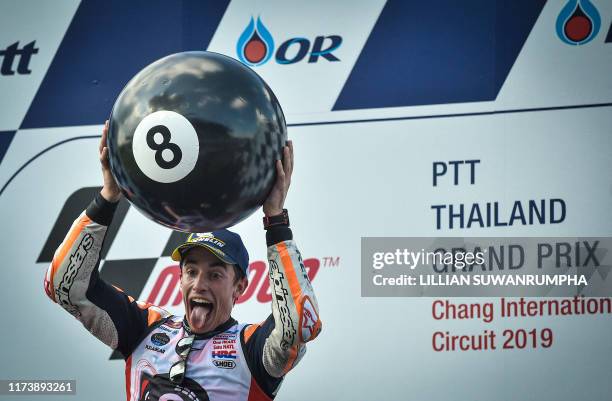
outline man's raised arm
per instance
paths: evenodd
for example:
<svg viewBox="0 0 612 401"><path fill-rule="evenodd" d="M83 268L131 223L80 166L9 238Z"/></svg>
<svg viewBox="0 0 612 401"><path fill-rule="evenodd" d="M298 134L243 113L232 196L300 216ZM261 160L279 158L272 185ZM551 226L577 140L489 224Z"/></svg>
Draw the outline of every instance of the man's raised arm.
<svg viewBox="0 0 612 401"><path fill-rule="evenodd" d="M283 376L297 364L306 351L306 343L314 339L320 332L321 326L317 301L300 254L298 250L288 223L288 216L283 207L290 183L293 166L293 146L290 140L283 152L283 162L277 161L277 181L263 208L268 224L266 235L270 286L272 293L272 314L261 324L247 326L243 333L242 339L253 373L260 385L267 394L273 394L277 389Z"/></svg>
<svg viewBox="0 0 612 401"><path fill-rule="evenodd" d="M62 243L56 251L45 276L44 287L49 298L73 315L94 335L113 349L117 349L127 358L138 341L148 327L168 315L166 311L148 304L138 302L118 289L100 279L98 269L100 261L100 254L106 233L120 198L119 187L113 187L114 180L108 167L107 150L105 146L107 129L107 125L104 130L100 147L100 158L102 165L105 186L88 207L74 222ZM110 177L112 183L107 182Z"/></svg>

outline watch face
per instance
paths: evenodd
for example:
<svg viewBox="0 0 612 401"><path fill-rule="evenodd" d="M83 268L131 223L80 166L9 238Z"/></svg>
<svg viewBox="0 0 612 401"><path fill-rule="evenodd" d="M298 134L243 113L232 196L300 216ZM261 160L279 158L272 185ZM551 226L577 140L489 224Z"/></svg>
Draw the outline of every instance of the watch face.
<svg viewBox="0 0 612 401"><path fill-rule="evenodd" d="M210 401L207 392L196 382L189 378L185 378L182 383L178 384L172 383L169 379L168 374L150 376L149 374L143 373L141 377L140 386L140 392L139 401Z"/></svg>

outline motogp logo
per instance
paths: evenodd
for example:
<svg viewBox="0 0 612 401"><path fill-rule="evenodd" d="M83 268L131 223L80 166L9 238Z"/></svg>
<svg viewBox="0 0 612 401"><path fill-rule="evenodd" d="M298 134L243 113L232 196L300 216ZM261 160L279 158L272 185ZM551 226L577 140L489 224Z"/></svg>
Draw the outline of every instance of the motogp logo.
<svg viewBox="0 0 612 401"><path fill-rule="evenodd" d="M338 35L321 36L317 36L312 43L309 39L302 37L291 38L281 43L275 53L275 42L270 32L258 16L256 20L251 17L250 22L240 36L238 40L236 50L239 60L243 63L249 66L259 66L264 64L270 60L274 54L275 61L279 64L293 64L303 60L308 55L308 63L317 63L321 57L331 62L340 61L332 52L338 49L342 43L342 37Z"/></svg>

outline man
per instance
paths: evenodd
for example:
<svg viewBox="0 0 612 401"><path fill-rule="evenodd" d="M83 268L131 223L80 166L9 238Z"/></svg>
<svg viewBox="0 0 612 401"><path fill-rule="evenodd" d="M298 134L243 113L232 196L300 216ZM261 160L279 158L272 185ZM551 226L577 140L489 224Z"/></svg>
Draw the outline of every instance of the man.
<svg viewBox="0 0 612 401"><path fill-rule="evenodd" d="M104 127L99 149L104 185L100 193L74 223L65 239L56 252L45 277L45 289L48 296L77 318L92 334L123 355L126 361L126 388L128 400L225 400L230 401L274 399L285 374L297 364L306 350L305 343L315 338L321 329L316 300L299 253L293 240L286 211L283 207L290 183L293 166L293 148L290 141L283 149L283 161L277 160L277 180L263 207L270 268L270 285L273 295L271 315L261 324L240 324L231 317L233 305L248 285L248 254L239 236L227 229L204 234L192 234L172 253L172 258L180 263L181 273L180 285L185 309L185 317L175 316L154 305L137 301L99 278L98 267L103 240L122 192L110 172L106 142L108 123Z"/></svg>

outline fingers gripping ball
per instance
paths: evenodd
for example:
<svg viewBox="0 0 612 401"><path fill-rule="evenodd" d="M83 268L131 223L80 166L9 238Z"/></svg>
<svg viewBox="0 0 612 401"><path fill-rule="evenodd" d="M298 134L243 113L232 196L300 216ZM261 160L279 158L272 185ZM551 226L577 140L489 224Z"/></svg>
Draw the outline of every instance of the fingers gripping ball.
<svg viewBox="0 0 612 401"><path fill-rule="evenodd" d="M287 138L285 120L280 106L272 91L256 73L237 61L219 54L207 52L186 52L168 56L146 67L129 82L116 100L110 119L108 142L110 165L114 176L126 198L146 216L167 227L188 232L207 232L231 226L252 214L264 202L275 181L275 161L282 158L282 150Z"/></svg>

